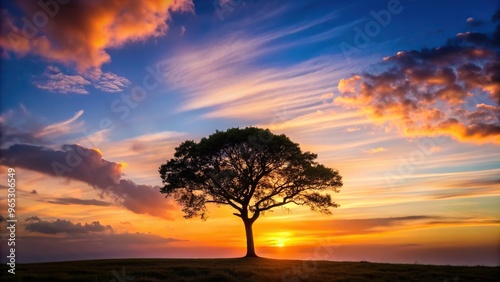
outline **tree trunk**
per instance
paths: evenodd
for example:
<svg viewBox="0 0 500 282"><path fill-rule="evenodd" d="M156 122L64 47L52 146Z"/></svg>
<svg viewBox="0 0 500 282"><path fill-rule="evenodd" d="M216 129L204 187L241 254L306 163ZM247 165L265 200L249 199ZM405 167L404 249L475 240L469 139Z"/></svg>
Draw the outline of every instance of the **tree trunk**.
<svg viewBox="0 0 500 282"><path fill-rule="evenodd" d="M255 252L255 248L254 243L253 233L252 229L253 221L252 221L248 219L243 219L243 220L245 227L246 236L247 242L247 252L245 257L258 257Z"/></svg>

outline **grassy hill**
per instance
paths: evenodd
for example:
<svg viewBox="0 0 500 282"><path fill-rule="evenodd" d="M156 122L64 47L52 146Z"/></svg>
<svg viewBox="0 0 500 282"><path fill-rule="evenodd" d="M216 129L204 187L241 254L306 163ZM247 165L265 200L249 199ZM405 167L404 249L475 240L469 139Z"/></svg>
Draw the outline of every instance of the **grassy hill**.
<svg viewBox="0 0 500 282"><path fill-rule="evenodd" d="M500 281L500 267L488 267L444 266L409 264L394 264L359 262L344 262L308 261L241 258L237 259L122 259L23 264L16 265L16 275L7 274L7 266L2 263L0 281L83 281L87 282L98 281L130 282L151 281L215 281L219 282L230 281L284 281L288 282L303 281L441 281Z"/></svg>

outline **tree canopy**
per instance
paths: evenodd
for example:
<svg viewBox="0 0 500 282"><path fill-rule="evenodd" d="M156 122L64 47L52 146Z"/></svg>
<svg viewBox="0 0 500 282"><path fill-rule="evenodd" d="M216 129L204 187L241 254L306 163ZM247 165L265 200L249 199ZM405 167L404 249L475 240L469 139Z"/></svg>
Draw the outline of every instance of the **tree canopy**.
<svg viewBox="0 0 500 282"><path fill-rule="evenodd" d="M207 204L226 205L236 209L235 215L240 217L249 228L247 236L251 235L251 225L260 215L274 208L290 204L303 205L325 214L331 214L330 208L339 207L332 199L330 192L338 192L342 184L342 178L338 171L324 166L316 162L317 155L310 152L302 152L298 144L293 142L285 134L275 135L268 130L252 127L242 129L234 128L223 131L217 131L213 134L196 142L189 140L182 143L175 150L174 157L160 166L159 171L164 185L160 192L172 197L182 206L186 218L199 216L206 220Z"/></svg>

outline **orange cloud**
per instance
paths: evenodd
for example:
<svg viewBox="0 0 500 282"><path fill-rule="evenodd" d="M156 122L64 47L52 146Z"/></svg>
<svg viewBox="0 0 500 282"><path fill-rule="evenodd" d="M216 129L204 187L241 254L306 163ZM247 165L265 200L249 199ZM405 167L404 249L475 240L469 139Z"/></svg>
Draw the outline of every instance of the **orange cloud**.
<svg viewBox="0 0 500 282"><path fill-rule="evenodd" d="M49 60L76 66L79 72L96 71L100 74L100 67L111 60L110 55L105 51L109 48L118 48L127 43L142 41L152 37L159 37L165 35L168 29L167 22L170 18L171 12L186 12L194 10L192 0L154 0L150 1L118 0L89 1L73 0L63 4L53 1L43 5L36 1L23 0L18 2L23 14L23 18L17 18L11 15L6 11L2 11L2 26L4 27L0 41L0 45L5 56L6 51L22 56L28 54L34 54Z"/></svg>
<svg viewBox="0 0 500 282"><path fill-rule="evenodd" d="M398 52L396 55L384 58L384 64L388 67L385 71L377 74L365 73L340 80L337 89L342 94L334 99L335 104L359 110L378 123L391 125L407 136L423 136L443 134L460 141L475 143L491 143L500 144L500 63L497 50L500 46L500 25L493 35L478 33L459 34L450 44L434 49L414 50L406 52Z"/></svg>

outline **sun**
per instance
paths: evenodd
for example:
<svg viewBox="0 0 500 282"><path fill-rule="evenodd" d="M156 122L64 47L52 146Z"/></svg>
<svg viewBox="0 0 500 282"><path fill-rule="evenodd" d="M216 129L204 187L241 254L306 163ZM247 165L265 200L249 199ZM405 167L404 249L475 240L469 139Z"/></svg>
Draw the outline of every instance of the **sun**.
<svg viewBox="0 0 500 282"><path fill-rule="evenodd" d="M285 246L286 241L287 240L283 238L279 238L274 240L276 242L273 245L273 246L282 248L283 247Z"/></svg>
<svg viewBox="0 0 500 282"><path fill-rule="evenodd" d="M290 232L278 232L269 234L268 235L267 239L269 246L273 247L280 248L286 247L292 235Z"/></svg>

